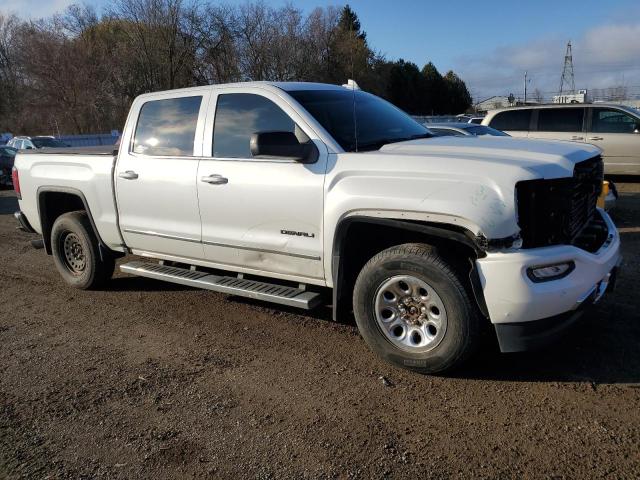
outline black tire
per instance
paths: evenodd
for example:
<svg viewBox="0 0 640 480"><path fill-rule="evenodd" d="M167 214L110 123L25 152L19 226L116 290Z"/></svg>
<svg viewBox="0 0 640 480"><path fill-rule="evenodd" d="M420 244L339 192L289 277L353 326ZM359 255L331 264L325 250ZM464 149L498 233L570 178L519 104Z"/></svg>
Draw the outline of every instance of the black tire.
<svg viewBox="0 0 640 480"><path fill-rule="evenodd" d="M62 215L55 220L51 234L51 247L55 265L65 282L75 288L86 290L91 289L96 289L104 285L112 276L115 266L115 259L111 255L101 259L97 240L86 211L74 211Z"/></svg>
<svg viewBox="0 0 640 480"><path fill-rule="evenodd" d="M473 352L479 344L481 336L481 323L475 307L457 273L437 252L432 246L424 244L403 244L382 251L369 260L362 269L355 283L353 298L355 318L361 334L373 351L384 359L400 367L426 373L439 373L460 366ZM406 347L400 346L390 338L391 333L385 333L376 316L376 295L384 284L402 276L412 277L427 283L437 294L446 311L444 335L431 347L427 344L428 351L412 351L411 346ZM404 332L409 332L413 326L409 325Z"/></svg>

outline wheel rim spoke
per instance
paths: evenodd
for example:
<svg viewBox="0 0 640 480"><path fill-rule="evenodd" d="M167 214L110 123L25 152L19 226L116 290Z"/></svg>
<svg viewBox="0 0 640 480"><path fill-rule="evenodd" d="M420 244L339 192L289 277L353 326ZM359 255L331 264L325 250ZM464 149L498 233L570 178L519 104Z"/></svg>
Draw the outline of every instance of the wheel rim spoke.
<svg viewBox="0 0 640 480"><path fill-rule="evenodd" d="M377 322L382 332L390 342L399 348L417 353L428 351L436 347L444 337L447 325L447 317L444 303L435 289L425 281L410 275L402 275L389 278L379 286L375 296L375 313Z"/></svg>

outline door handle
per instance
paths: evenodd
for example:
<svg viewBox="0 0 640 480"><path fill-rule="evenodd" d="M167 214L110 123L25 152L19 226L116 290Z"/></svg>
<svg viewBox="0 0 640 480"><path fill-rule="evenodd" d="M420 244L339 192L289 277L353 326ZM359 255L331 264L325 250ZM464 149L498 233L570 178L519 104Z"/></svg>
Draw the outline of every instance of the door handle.
<svg viewBox="0 0 640 480"><path fill-rule="evenodd" d="M584 140L584 137L580 136L572 136L571 139L574 140Z"/></svg>
<svg viewBox="0 0 640 480"><path fill-rule="evenodd" d="M603 137L595 136L593 137L589 137L589 140L595 140L593 141L603 140Z"/></svg>
<svg viewBox="0 0 640 480"><path fill-rule="evenodd" d="M205 176L201 177L201 181L207 183L215 185L221 185L226 184L228 183L228 179L218 174L211 174L213 175Z"/></svg>
<svg viewBox="0 0 640 480"><path fill-rule="evenodd" d="M119 177L124 179L133 180L138 178L138 174L135 172L131 170L129 170L119 173Z"/></svg>

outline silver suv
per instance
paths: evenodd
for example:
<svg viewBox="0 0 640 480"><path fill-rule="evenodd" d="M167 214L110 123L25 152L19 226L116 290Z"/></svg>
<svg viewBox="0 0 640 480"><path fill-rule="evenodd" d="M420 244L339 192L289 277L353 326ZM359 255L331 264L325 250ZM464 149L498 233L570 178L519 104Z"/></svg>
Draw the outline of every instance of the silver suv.
<svg viewBox="0 0 640 480"><path fill-rule="evenodd" d="M520 107L490 111L481 123L506 132L515 137L524 137L551 140L564 140L588 143L598 146L603 150L606 174L640 175L640 113L636 110L625 106L609 104L558 104Z"/></svg>

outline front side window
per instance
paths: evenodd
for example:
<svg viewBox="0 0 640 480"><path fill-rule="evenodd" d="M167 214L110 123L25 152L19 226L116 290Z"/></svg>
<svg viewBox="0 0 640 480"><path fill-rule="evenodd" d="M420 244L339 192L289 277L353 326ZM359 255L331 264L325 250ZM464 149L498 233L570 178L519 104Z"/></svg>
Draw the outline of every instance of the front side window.
<svg viewBox="0 0 640 480"><path fill-rule="evenodd" d="M634 133L640 123L640 119L636 118L629 114L616 109L596 108L593 110L592 125L592 132L597 133Z"/></svg>
<svg viewBox="0 0 640 480"><path fill-rule="evenodd" d="M319 122L345 151L350 152L357 151L376 150L386 144L402 141L428 137L432 136L427 128L417 122L404 112L378 97L361 91L332 89L328 90L299 90L287 92L297 101Z"/></svg>
<svg viewBox="0 0 640 480"><path fill-rule="evenodd" d="M140 154L152 156L194 156L195 135L202 96L197 96L148 101L141 108L133 140L133 152Z"/></svg>
<svg viewBox="0 0 640 480"><path fill-rule="evenodd" d="M252 158L250 147L251 134L272 131L296 133L296 126L292 119L279 107L270 100L262 96L254 94L238 93L236 94L222 94L218 96L215 116L213 138L213 156L217 158Z"/></svg>
<svg viewBox="0 0 640 480"><path fill-rule="evenodd" d="M539 109L538 120L538 131L547 132L581 132L583 129L584 108L552 108L548 109Z"/></svg>
<svg viewBox="0 0 640 480"><path fill-rule="evenodd" d="M522 109L518 110L509 110L497 113L490 122L490 126L495 129L503 131L527 131L529 130L531 115L531 110L527 109Z"/></svg>

